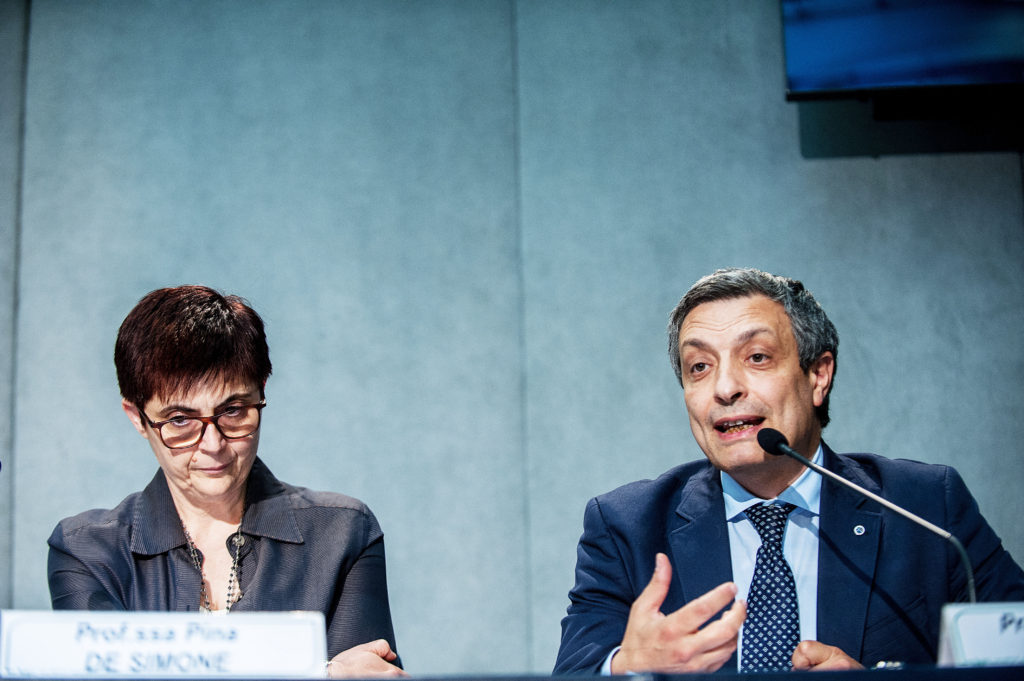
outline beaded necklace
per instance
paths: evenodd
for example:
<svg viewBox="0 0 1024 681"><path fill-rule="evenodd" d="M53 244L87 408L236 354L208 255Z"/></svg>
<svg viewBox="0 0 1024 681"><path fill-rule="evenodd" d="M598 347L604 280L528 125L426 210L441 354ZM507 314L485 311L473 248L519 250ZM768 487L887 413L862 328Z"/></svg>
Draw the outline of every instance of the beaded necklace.
<svg viewBox="0 0 1024 681"><path fill-rule="evenodd" d="M238 576L239 557L244 539L241 532L241 524L231 538L235 548L227 586L227 592L223 612L228 613L233 605L243 597ZM201 578L200 597L200 611L206 613L214 613L206 586L206 580L202 565L202 559L189 532L181 520L182 527L186 540L191 560L194 566L200 573Z"/></svg>

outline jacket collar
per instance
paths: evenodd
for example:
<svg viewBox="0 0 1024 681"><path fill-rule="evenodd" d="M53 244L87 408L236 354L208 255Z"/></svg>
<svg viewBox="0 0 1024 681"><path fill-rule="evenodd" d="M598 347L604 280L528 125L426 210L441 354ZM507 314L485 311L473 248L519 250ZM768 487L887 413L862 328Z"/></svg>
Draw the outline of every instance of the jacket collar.
<svg viewBox="0 0 1024 681"><path fill-rule="evenodd" d="M682 601L673 604L675 608L702 595L723 582L732 580L732 571L728 530L725 520L725 506L719 472L708 462L699 472L691 476L681 490L674 524L670 523L668 530L668 540L675 568L674 579L681 589ZM736 656L735 651L722 669L736 669Z"/></svg>
<svg viewBox="0 0 1024 681"><path fill-rule="evenodd" d="M302 543L303 539L290 501L289 489L274 476L257 456L254 462L247 481L246 504L242 522L242 533L254 536L260 536L291 543ZM179 517L162 470L158 470L151 481L140 494L131 519L130 551L142 555L157 555L185 545L186 541Z"/></svg>
<svg viewBox="0 0 1024 681"><path fill-rule="evenodd" d="M725 510L720 475L711 464L707 463L699 472L688 479L680 493L680 501L676 509L677 522L668 528L669 543L677 569L676 578L679 582L686 602L694 599L724 581L730 580L732 575L727 526L724 522ZM693 547L702 547L696 552Z"/></svg>

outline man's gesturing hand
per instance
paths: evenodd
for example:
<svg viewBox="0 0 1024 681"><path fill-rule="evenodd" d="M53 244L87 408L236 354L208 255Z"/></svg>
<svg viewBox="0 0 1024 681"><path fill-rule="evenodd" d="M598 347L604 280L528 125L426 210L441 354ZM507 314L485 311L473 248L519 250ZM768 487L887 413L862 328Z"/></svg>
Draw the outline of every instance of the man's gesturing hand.
<svg viewBox="0 0 1024 681"><path fill-rule="evenodd" d="M792 661L794 670L828 671L843 670L863 669L862 665L837 647L826 645L816 641L806 640L799 643L792 657Z"/></svg>
<svg viewBox="0 0 1024 681"><path fill-rule="evenodd" d="M614 674L649 671L674 673L678 672L715 671L725 663L736 649L738 634L746 615L746 605L741 601L735 602L721 618L701 629L700 626L736 598L736 585L730 582L724 583L668 615L661 613L660 608L668 592L672 576L672 568L666 555L659 552L656 556L656 568L649 584L633 603L620 650L612 659L611 670Z"/></svg>

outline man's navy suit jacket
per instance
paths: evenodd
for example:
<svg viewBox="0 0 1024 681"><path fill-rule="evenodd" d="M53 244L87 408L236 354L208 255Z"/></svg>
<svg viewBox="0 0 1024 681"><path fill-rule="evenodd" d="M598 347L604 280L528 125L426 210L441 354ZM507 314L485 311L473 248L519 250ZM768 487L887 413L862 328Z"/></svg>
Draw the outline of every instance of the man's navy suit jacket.
<svg viewBox="0 0 1024 681"><path fill-rule="evenodd" d="M677 466L655 480L634 482L588 502L570 604L562 624L562 639L554 674L598 673L608 654L622 641L631 604L650 581L657 551L665 553L672 563L673 579L661 611L667 614L733 577L720 474L705 460ZM966 577L957 552L946 540L827 478L821 490L817 600L817 641L836 646L868 667L881 660L932 664L936 661L941 606L967 600ZM949 467L863 454L838 455L823 445L825 467L949 531L965 545L974 569L978 601L1024 600L1024 573L1002 546L957 472ZM736 655L722 670L736 670Z"/></svg>

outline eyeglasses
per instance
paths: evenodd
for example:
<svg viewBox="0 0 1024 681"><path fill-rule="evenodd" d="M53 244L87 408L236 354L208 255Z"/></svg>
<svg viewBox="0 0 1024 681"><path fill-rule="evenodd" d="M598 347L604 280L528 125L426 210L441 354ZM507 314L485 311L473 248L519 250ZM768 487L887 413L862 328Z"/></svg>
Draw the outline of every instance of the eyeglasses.
<svg viewBox="0 0 1024 681"><path fill-rule="evenodd" d="M222 412L211 416L191 416L179 415L165 421L153 422L140 406L139 411L150 427L156 431L164 445L171 449L178 449L190 447L201 441L208 425L212 424L225 439L240 439L253 434L260 426L262 408L266 407L266 400L253 404L227 406Z"/></svg>

